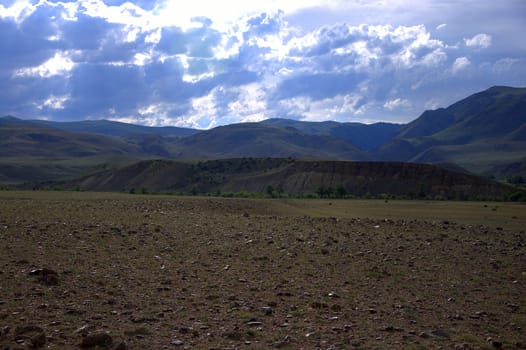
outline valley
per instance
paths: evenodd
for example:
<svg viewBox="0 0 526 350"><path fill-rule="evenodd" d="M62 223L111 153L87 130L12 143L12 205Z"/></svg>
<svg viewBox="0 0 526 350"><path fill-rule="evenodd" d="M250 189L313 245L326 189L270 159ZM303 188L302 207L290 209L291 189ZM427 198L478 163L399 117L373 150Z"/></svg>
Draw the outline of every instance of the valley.
<svg viewBox="0 0 526 350"><path fill-rule="evenodd" d="M243 199L157 196L83 192L7 192L0 192L0 276L0 345L4 348L36 347L77 348L138 349L142 348L253 349L368 349L377 347L395 349L511 349L524 348L526 268L525 213L523 204L480 202L436 202Z"/></svg>

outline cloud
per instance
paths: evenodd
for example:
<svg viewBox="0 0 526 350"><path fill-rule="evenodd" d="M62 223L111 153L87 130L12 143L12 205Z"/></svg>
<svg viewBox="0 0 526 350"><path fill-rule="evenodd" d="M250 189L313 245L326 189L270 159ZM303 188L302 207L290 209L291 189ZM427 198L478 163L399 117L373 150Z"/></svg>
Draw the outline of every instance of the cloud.
<svg viewBox="0 0 526 350"><path fill-rule="evenodd" d="M5 112L24 117L64 120L94 118L107 118L153 125L177 125L203 128L241 121L256 121L268 117L288 117L307 120L374 121L407 121L418 116L428 106L446 106L461 96L495 85L524 85L526 74L524 55L526 45L518 33L526 28L517 14L526 8L522 1L510 0L509 5L473 2L467 17L465 7L447 0L424 0L417 4L409 0L377 1L346 1L334 0L217 2L196 0L181 6L179 1L157 0L17 1L0 4L0 102ZM480 23L486 23L482 34Z"/></svg>
<svg viewBox="0 0 526 350"><path fill-rule="evenodd" d="M358 94L349 94L347 95L338 95L318 100L314 100L309 97L294 97L284 100L279 101L280 110L284 112L284 117L308 121L318 121L331 120L344 121L348 120L349 114L361 116L372 106L366 102L366 98Z"/></svg>
<svg viewBox="0 0 526 350"><path fill-rule="evenodd" d="M36 103L36 108L42 110L47 108L48 109L61 110L65 108L65 103L69 100L69 96L67 95L61 96L57 96L51 95L50 97L45 100L41 103Z"/></svg>
<svg viewBox="0 0 526 350"><path fill-rule="evenodd" d="M478 34L473 37L468 39L464 39L465 44L469 47L480 48L488 48L491 46L492 42L492 38L490 35L481 33L483 34Z"/></svg>
<svg viewBox="0 0 526 350"><path fill-rule="evenodd" d="M55 75L63 75L67 74L74 68L75 64L68 55L68 51L64 52L56 52L54 56L42 64L36 67L26 68L22 68L15 71L15 76L34 76L44 78L48 78Z"/></svg>
<svg viewBox="0 0 526 350"><path fill-rule="evenodd" d="M466 57L458 57L454 62L452 68L453 73L455 74L462 70L463 70L470 66L471 64L470 60Z"/></svg>
<svg viewBox="0 0 526 350"><path fill-rule="evenodd" d="M9 18L13 19L17 23L19 23L29 16L36 10L36 6L32 4L32 1L28 0L17 0L12 3L11 6L7 5L7 6L0 4L0 18Z"/></svg>
<svg viewBox="0 0 526 350"><path fill-rule="evenodd" d="M405 107L410 105L410 101L403 99L398 98L391 100L387 101L384 105L384 108L391 111L398 108Z"/></svg>

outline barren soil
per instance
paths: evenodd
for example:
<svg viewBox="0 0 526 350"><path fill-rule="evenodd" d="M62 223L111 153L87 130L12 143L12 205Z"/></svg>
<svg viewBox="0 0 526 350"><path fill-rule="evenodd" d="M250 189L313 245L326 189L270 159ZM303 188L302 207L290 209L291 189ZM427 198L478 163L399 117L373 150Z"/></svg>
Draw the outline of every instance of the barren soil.
<svg viewBox="0 0 526 350"><path fill-rule="evenodd" d="M68 349L106 343L108 348L133 349L456 349L526 348L526 235L519 227L524 223L525 207L486 203L466 204L471 212L479 209L481 220L462 221L463 203L451 203L451 217L440 211L429 219L415 219L413 211L397 212L398 203L369 202L371 214L351 210L354 201L297 201L229 199L75 193L0 192L0 348L7 349L34 347ZM493 212L502 212L502 225L499 220L486 221ZM376 204L383 212L374 211Z"/></svg>

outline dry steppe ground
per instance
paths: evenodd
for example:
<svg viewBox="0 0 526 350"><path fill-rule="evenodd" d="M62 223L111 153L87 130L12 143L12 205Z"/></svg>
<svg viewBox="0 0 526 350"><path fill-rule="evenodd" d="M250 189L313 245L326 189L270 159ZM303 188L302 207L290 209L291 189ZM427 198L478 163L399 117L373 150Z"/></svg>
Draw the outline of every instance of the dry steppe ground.
<svg viewBox="0 0 526 350"><path fill-rule="evenodd" d="M427 202L328 200L263 200L52 192L0 192L0 349L22 349L30 347L60 349L96 348L137 349L504 349L526 348L526 206L518 204L500 203Z"/></svg>

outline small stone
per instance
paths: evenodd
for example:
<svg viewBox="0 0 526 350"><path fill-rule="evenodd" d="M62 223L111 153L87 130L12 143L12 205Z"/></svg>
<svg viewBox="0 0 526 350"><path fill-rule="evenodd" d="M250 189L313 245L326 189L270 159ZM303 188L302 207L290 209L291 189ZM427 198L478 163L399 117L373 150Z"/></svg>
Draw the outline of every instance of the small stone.
<svg viewBox="0 0 526 350"><path fill-rule="evenodd" d="M191 329L192 328L186 327L181 327L180 326L179 331L181 334L186 334L190 333Z"/></svg>
<svg viewBox="0 0 526 350"><path fill-rule="evenodd" d="M35 348L39 348L44 346L46 342L46 336L44 330L40 327L32 325L21 327L17 327L15 330L15 341L20 344L24 343L28 343L31 347Z"/></svg>
<svg viewBox="0 0 526 350"><path fill-rule="evenodd" d="M75 329L75 333L85 335L89 334L88 333L89 327L88 325L84 325L82 326L76 330Z"/></svg>
<svg viewBox="0 0 526 350"><path fill-rule="evenodd" d="M449 334L446 332L442 330L434 330L430 332L422 332L418 335L422 338L449 338Z"/></svg>
<svg viewBox="0 0 526 350"><path fill-rule="evenodd" d="M6 335L10 332L10 328L9 326L5 326L1 328L0 329L0 339Z"/></svg>
<svg viewBox="0 0 526 350"><path fill-rule="evenodd" d="M128 348L126 343L125 342L122 342L118 343L114 348L113 346L113 350L127 350Z"/></svg>
<svg viewBox="0 0 526 350"><path fill-rule="evenodd" d="M31 270L28 274L32 276L39 276L41 282L47 285L57 285L59 281L58 274L57 272L51 269L43 268L41 269L35 269Z"/></svg>
<svg viewBox="0 0 526 350"><path fill-rule="evenodd" d="M404 330L401 328L390 325L383 328L383 331L390 332L401 332Z"/></svg>
<svg viewBox="0 0 526 350"><path fill-rule="evenodd" d="M337 304L332 304L334 305L331 305L330 309L335 312L339 312L342 311L342 307L341 306Z"/></svg>
<svg viewBox="0 0 526 350"><path fill-rule="evenodd" d="M282 348L287 347L295 340L289 335L287 335L280 341L275 342L273 345L274 348Z"/></svg>
<svg viewBox="0 0 526 350"><path fill-rule="evenodd" d="M273 312L273 311L272 307L268 306L264 306L266 307L262 307L262 310L265 315L267 315L267 316L272 314Z"/></svg>
<svg viewBox="0 0 526 350"><path fill-rule="evenodd" d="M503 346L502 342L494 340L494 341L491 342L491 344L494 348L498 349L502 347Z"/></svg>
<svg viewBox="0 0 526 350"><path fill-rule="evenodd" d="M172 343L172 345L179 346L183 346L184 344L185 343L181 340L174 340Z"/></svg>
<svg viewBox="0 0 526 350"><path fill-rule="evenodd" d="M89 335L85 337L84 337L80 345L81 348L88 348L97 346L102 347L108 347L112 345L113 341L112 337L109 334L105 333L97 333Z"/></svg>

